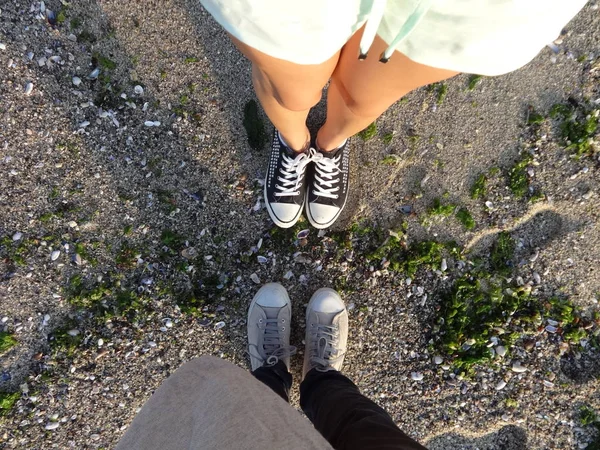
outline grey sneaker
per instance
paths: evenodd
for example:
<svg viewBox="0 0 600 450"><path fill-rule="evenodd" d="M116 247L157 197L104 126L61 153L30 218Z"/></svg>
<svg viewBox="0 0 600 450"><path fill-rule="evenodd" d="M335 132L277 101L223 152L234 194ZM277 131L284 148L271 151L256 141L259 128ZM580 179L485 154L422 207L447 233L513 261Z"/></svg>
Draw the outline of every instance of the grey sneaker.
<svg viewBox="0 0 600 450"><path fill-rule="evenodd" d="M295 347L290 346L291 302L286 290L280 283L270 283L261 287L254 297L249 308L247 325L248 337L248 352L250 356L252 371L264 365L274 365L281 359L286 365L289 371L290 363L290 356L295 353Z"/></svg>
<svg viewBox="0 0 600 450"><path fill-rule="evenodd" d="M327 288L321 288L314 293L307 307L306 322L305 353L303 371L303 379L311 369L315 368L320 371L341 370L346 350L348 331L348 316L344 302L335 290Z"/></svg>

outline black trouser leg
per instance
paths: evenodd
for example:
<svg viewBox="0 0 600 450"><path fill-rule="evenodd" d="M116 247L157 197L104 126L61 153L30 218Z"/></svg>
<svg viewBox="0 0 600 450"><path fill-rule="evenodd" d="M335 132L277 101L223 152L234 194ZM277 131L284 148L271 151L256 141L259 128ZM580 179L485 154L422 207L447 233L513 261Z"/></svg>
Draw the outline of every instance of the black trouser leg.
<svg viewBox="0 0 600 450"><path fill-rule="evenodd" d="M342 374L336 371L320 372L313 368L305 378L300 387L300 401L302 409L317 429L336 450L349 450L353 449L368 450L382 449L419 450L426 449L402 432L383 409L361 394L355 384Z"/></svg>
<svg viewBox="0 0 600 450"><path fill-rule="evenodd" d="M253 372L252 373L257 379L269 387L286 401L289 402L289 393L292 383L292 376L288 371L285 363L280 360L274 365L264 365Z"/></svg>

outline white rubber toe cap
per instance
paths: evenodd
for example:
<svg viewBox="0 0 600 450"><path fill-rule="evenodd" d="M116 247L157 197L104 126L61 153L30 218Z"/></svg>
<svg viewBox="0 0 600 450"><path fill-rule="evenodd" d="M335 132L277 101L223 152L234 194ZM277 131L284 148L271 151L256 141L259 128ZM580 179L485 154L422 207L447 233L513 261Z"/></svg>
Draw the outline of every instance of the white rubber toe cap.
<svg viewBox="0 0 600 450"><path fill-rule="evenodd" d="M308 218L312 225L316 228L326 228L333 224L339 215L341 211L341 209L335 206L327 205L316 203L307 203L307 214Z"/></svg>
<svg viewBox="0 0 600 450"><path fill-rule="evenodd" d="M301 205L292 204L288 203L271 203L266 206L272 219L279 227L286 228L292 227L297 221L300 215L302 209Z"/></svg>
<svg viewBox="0 0 600 450"><path fill-rule="evenodd" d="M280 308L285 306L290 303L290 299L286 290L280 283L268 283L261 287L254 297L256 304L262 307L273 308Z"/></svg>
<svg viewBox="0 0 600 450"><path fill-rule="evenodd" d="M331 314L329 313L338 313L345 310L345 304L339 295L335 290L328 288L321 288L314 293L309 303L309 309L315 312Z"/></svg>

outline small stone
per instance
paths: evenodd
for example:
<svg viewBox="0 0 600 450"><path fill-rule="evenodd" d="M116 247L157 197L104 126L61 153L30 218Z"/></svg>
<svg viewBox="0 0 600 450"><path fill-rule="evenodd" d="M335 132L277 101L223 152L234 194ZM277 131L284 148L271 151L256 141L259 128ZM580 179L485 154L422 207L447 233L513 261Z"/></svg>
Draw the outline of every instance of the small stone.
<svg viewBox="0 0 600 450"><path fill-rule="evenodd" d="M495 389L499 391L505 388L507 384L503 379L496 384Z"/></svg>
<svg viewBox="0 0 600 450"><path fill-rule="evenodd" d="M226 324L222 321L218 322L214 325L215 330L218 330L224 328Z"/></svg>
<svg viewBox="0 0 600 450"><path fill-rule="evenodd" d="M25 95L29 96L30 95L32 94L33 88L33 83L30 82L26 84L24 91Z"/></svg>
<svg viewBox="0 0 600 450"><path fill-rule="evenodd" d="M490 201L486 201L485 204L485 206L489 209L493 209L493 203Z"/></svg>
<svg viewBox="0 0 600 450"><path fill-rule="evenodd" d="M440 268L442 272L446 271L447 269L448 268L446 259L444 259L446 258L442 259L441 266Z"/></svg>
<svg viewBox="0 0 600 450"><path fill-rule="evenodd" d="M543 380L543 383L545 387L552 388L554 387L554 383L551 383L553 382L547 380Z"/></svg>
<svg viewBox="0 0 600 450"><path fill-rule="evenodd" d="M261 255L259 255L257 256L257 260L260 264L264 264L268 262L268 259L265 257Z"/></svg>
<svg viewBox="0 0 600 450"><path fill-rule="evenodd" d="M15 233L12 237L13 241L17 241L21 239L22 237L22 233L20 232Z"/></svg>
<svg viewBox="0 0 600 450"><path fill-rule="evenodd" d="M417 381L419 381L423 380L424 376L423 373L419 372L412 372L411 375L412 380Z"/></svg>
<svg viewBox="0 0 600 450"><path fill-rule="evenodd" d="M60 250L56 250L52 252L51 256L51 260L54 261L58 259L61 253Z"/></svg>
<svg viewBox="0 0 600 450"><path fill-rule="evenodd" d="M260 284L261 282L257 274L256 273L252 273L250 276L250 279L256 284Z"/></svg>
<svg viewBox="0 0 600 450"><path fill-rule="evenodd" d="M541 278L539 274L540 273L534 272L533 275L534 282L538 285L541 284Z"/></svg>
<svg viewBox="0 0 600 450"><path fill-rule="evenodd" d="M72 82L74 86L79 86L82 82L81 78L75 76L72 78Z"/></svg>
<svg viewBox="0 0 600 450"><path fill-rule="evenodd" d="M545 329L548 333L552 333L553 334L557 332L557 327L551 325L547 325L545 328Z"/></svg>
<svg viewBox="0 0 600 450"><path fill-rule="evenodd" d="M526 367L522 366L520 362L518 361L517 361L513 363L511 369L514 372L519 373L523 373L527 371L528 370Z"/></svg>
<svg viewBox="0 0 600 450"><path fill-rule="evenodd" d="M73 259L76 265L78 265L78 266L83 264L83 262L82 258L79 254L75 254L74 258Z"/></svg>
<svg viewBox="0 0 600 450"><path fill-rule="evenodd" d="M6 50L6 44L2 43L0 43L0 50Z"/></svg>
<svg viewBox="0 0 600 450"><path fill-rule="evenodd" d="M435 356L433 360L436 365L439 365L443 363L443 358L440 356Z"/></svg>
<svg viewBox="0 0 600 450"><path fill-rule="evenodd" d="M60 425L59 422L51 422L47 424L46 423L45 429L48 430L56 430L59 426Z"/></svg>
<svg viewBox="0 0 600 450"><path fill-rule="evenodd" d="M412 282L412 279L410 278L406 278L405 280L405 284L408 286L410 286Z"/></svg>
<svg viewBox="0 0 600 450"><path fill-rule="evenodd" d="M104 344L104 342L102 338L99 338L97 342L98 347L102 347Z"/></svg>
<svg viewBox="0 0 600 450"><path fill-rule="evenodd" d="M135 94L140 96L144 94L144 90L142 86L138 85L137 84L134 88L134 90Z"/></svg>
<svg viewBox="0 0 600 450"><path fill-rule="evenodd" d="M78 336L80 333L81 332L77 329L71 329L67 331L67 334L73 337Z"/></svg>
<svg viewBox="0 0 600 450"><path fill-rule="evenodd" d="M198 256L198 251L193 247L186 247L181 251L181 255L185 258L189 260L194 259Z"/></svg>
<svg viewBox="0 0 600 450"><path fill-rule="evenodd" d="M506 355L507 351L505 347L503 346L497 346L495 349L496 353L498 356L503 357Z"/></svg>

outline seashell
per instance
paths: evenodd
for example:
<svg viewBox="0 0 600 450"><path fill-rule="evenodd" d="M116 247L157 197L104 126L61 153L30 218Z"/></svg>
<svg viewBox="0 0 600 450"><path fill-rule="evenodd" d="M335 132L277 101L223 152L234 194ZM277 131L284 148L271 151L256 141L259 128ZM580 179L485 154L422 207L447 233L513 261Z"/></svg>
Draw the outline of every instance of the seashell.
<svg viewBox="0 0 600 450"><path fill-rule="evenodd" d="M226 324L222 321L218 322L214 325L215 330L218 330L224 328Z"/></svg>
<svg viewBox="0 0 600 450"><path fill-rule="evenodd" d="M257 261L262 264L264 264L268 262L268 259L265 257L261 255L258 255L257 257Z"/></svg>
<svg viewBox="0 0 600 450"><path fill-rule="evenodd" d="M306 239L309 235L310 231L309 229L305 229L300 231L297 233L297 239Z"/></svg>
<svg viewBox="0 0 600 450"><path fill-rule="evenodd" d="M52 252L51 256L51 260L54 261L58 259L60 255L60 250L56 250Z"/></svg>
<svg viewBox="0 0 600 450"><path fill-rule="evenodd" d="M504 380L501 380L496 384L495 389L497 390L501 390L505 388L507 384Z"/></svg>
<svg viewBox="0 0 600 450"><path fill-rule="evenodd" d="M255 273L254 273L250 275L250 279L256 284L260 284L260 280L257 274Z"/></svg>
<svg viewBox="0 0 600 450"><path fill-rule="evenodd" d="M495 349L496 353L498 356L503 357L506 355L507 351L505 347L503 346L497 346Z"/></svg>
<svg viewBox="0 0 600 450"><path fill-rule="evenodd" d="M28 82L25 87L24 93L28 96L31 95L31 94L33 90L33 83L29 82Z"/></svg>
<svg viewBox="0 0 600 450"><path fill-rule="evenodd" d="M446 259L444 259L446 258L442 259L441 266L440 268L443 272L447 270L447 268L448 268Z"/></svg>
<svg viewBox="0 0 600 450"><path fill-rule="evenodd" d="M518 361L513 363L511 370L517 373L523 373L527 371L528 370L526 367L522 366L520 362L519 363Z"/></svg>
<svg viewBox="0 0 600 450"><path fill-rule="evenodd" d="M54 430L58 428L59 426L59 422L51 422L47 424L46 423L45 430Z"/></svg>
<svg viewBox="0 0 600 450"><path fill-rule="evenodd" d="M52 10L48 9L46 9L46 18L49 24L53 26L56 25L57 21L57 19L56 15Z"/></svg>
<svg viewBox="0 0 600 450"><path fill-rule="evenodd" d="M100 69L98 68L96 68L86 77L91 80L96 80L98 77L100 73Z"/></svg>
<svg viewBox="0 0 600 450"><path fill-rule="evenodd" d="M423 373L419 372L412 372L411 375L411 379L415 381L419 381L423 380L424 376Z"/></svg>
<svg viewBox="0 0 600 450"><path fill-rule="evenodd" d="M140 96L144 94L144 90L142 86L138 85L137 84L134 88L134 90L135 94Z"/></svg>

